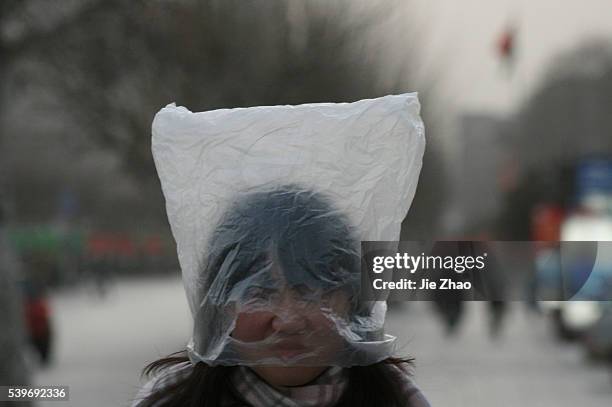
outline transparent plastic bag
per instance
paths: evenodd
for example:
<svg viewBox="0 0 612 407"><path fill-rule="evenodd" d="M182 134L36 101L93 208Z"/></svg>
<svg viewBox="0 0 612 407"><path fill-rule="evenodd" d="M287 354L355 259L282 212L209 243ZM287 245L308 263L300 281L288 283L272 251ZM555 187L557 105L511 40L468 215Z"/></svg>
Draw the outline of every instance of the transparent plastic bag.
<svg viewBox="0 0 612 407"><path fill-rule="evenodd" d="M214 365L367 365L391 356L394 338L383 330L386 303L359 300L360 266L360 240L396 240L416 189L425 143L417 94L401 94L349 103L330 103L226 109L195 113L172 104L158 112L153 122L152 150L165 197L170 225L175 238L187 297L194 320L194 331L188 349L191 360Z"/></svg>

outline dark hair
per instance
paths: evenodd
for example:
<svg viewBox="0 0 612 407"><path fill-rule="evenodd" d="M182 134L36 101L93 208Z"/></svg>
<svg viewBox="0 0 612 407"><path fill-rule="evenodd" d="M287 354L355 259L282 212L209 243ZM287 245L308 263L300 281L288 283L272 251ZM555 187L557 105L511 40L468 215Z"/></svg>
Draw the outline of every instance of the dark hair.
<svg viewBox="0 0 612 407"><path fill-rule="evenodd" d="M233 205L227 210L220 223L216 226L207 250L208 260L203 277L201 295L206 295L214 279L220 276L224 281L224 287L230 289L246 278L259 266L267 261L266 254L273 250L289 286L303 284L328 288L335 288L340 285L358 293L360 264L358 239L346 216L340 212L326 196L291 184L270 191L258 191L238 197Z"/></svg>
<svg viewBox="0 0 612 407"><path fill-rule="evenodd" d="M209 366L199 361L194 367L191 373L165 386L156 389L141 402L137 407L151 407L155 406L172 407L216 407L231 400L238 406L249 405L236 392L231 383L231 375L236 366ZM348 372L348 385L335 407L369 407L373 406L388 407L406 406L408 396L404 390L404 384L396 370L400 369L407 375L413 366L413 359L405 358L389 358L380 362L366 366L357 366L346 368ZM143 371L143 375L150 376L189 360L184 350L155 361L146 366Z"/></svg>

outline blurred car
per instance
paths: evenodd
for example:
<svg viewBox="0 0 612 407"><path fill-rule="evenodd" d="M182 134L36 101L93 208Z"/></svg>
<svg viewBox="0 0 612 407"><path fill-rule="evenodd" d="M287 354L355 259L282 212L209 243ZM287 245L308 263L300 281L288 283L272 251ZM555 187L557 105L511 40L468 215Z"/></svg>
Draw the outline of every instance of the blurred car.
<svg viewBox="0 0 612 407"><path fill-rule="evenodd" d="M603 316L600 301L612 299L612 238L612 217L600 206L601 200L590 201L580 210L568 217L561 223L559 240L563 242L578 242L574 244L541 241L536 245L535 264L537 270L533 284L534 298L550 301L537 301L539 309L551 316L556 333L560 338L569 340L581 337ZM570 298L579 300L561 300Z"/></svg>
<svg viewBox="0 0 612 407"><path fill-rule="evenodd" d="M610 299L612 283L612 250L610 250L610 241L612 241L612 217L604 211L595 211L591 210L577 213L569 217L563 224L561 234L561 241L588 242L597 242L595 256L589 260L593 262L581 262L578 257L572 259L570 264L564 264L563 283L571 294L572 298L581 298L583 301L562 301L549 304L559 334L564 338L571 339L580 337L588 331L599 321L603 314L601 302ZM560 259L559 264L563 263L564 259Z"/></svg>
<svg viewBox="0 0 612 407"><path fill-rule="evenodd" d="M605 360L609 363L612 363L612 302L600 303L601 315L597 322L591 326L584 336L584 342L589 355L592 358Z"/></svg>

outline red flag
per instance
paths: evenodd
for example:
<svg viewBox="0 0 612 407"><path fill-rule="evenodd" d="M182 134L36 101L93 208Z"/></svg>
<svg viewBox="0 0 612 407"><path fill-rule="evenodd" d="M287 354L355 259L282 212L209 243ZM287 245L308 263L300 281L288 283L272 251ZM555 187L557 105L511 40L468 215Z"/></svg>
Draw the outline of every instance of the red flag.
<svg viewBox="0 0 612 407"><path fill-rule="evenodd" d="M499 54L501 58L505 60L509 60L513 57L515 45L515 31L514 27L508 27L502 34L498 40L497 49Z"/></svg>
<svg viewBox="0 0 612 407"><path fill-rule="evenodd" d="M502 65L507 74L511 74L513 71L516 49L516 30L514 25L508 25L506 29L502 33L497 42L496 46L496 50L501 59Z"/></svg>

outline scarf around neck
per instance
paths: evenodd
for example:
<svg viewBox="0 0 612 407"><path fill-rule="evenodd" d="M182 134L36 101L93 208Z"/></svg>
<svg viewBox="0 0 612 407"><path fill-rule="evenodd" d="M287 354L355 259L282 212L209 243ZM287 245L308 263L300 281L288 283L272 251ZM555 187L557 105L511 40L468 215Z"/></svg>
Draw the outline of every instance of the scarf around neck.
<svg viewBox="0 0 612 407"><path fill-rule="evenodd" d="M240 366L232 377L232 383L240 396L253 407L332 407L337 403L346 388L348 381L346 372L341 367L330 367L314 381L304 386L276 388L270 385L263 380L248 367Z"/></svg>

